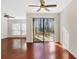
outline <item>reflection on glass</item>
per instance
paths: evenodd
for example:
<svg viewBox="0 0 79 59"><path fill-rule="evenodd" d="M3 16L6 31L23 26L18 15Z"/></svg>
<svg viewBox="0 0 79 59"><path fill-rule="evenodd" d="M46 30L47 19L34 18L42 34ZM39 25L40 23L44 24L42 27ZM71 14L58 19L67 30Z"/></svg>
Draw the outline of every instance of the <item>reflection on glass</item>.
<svg viewBox="0 0 79 59"><path fill-rule="evenodd" d="M47 41L53 41L54 37L54 20L51 18L45 18L44 21L44 40Z"/></svg>
<svg viewBox="0 0 79 59"><path fill-rule="evenodd" d="M53 41L54 37L54 22L53 18L34 18L33 22L33 26L34 30L33 28L34 34L34 41L38 41L36 42L43 41Z"/></svg>
<svg viewBox="0 0 79 59"><path fill-rule="evenodd" d="M43 41L43 19L37 18L35 19L34 20L34 40L37 41Z"/></svg>

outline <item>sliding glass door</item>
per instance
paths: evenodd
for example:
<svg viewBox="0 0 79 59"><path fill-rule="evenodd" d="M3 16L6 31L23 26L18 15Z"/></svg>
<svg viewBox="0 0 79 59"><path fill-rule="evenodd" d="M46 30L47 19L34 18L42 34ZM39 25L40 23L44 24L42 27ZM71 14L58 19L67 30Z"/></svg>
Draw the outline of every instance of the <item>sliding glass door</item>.
<svg viewBox="0 0 79 59"><path fill-rule="evenodd" d="M54 19L52 18L44 18L44 41L53 41L54 39Z"/></svg>
<svg viewBox="0 0 79 59"><path fill-rule="evenodd" d="M43 19L41 18L34 18L33 21L33 38L34 42L43 42L44 40L43 41L44 36L43 35Z"/></svg>
<svg viewBox="0 0 79 59"><path fill-rule="evenodd" d="M52 18L33 18L33 38L34 42L40 42L49 41L53 41L54 37L54 19Z"/></svg>

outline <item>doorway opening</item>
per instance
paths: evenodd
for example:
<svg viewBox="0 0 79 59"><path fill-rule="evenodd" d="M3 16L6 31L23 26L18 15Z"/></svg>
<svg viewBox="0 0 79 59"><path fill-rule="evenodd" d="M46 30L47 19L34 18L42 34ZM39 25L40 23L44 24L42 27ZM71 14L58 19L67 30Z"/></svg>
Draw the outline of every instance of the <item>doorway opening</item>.
<svg viewBox="0 0 79 59"><path fill-rule="evenodd" d="M36 42L47 42L54 41L54 18L33 18L33 41Z"/></svg>

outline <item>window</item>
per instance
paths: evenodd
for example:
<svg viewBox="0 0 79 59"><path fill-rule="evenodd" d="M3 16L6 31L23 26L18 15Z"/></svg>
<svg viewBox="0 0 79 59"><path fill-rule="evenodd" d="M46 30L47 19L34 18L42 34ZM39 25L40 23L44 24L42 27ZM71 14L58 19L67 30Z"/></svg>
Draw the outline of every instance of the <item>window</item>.
<svg viewBox="0 0 79 59"><path fill-rule="evenodd" d="M20 35L25 36L26 34L26 22L23 20L9 20L9 34L8 32L9 36L22 36Z"/></svg>
<svg viewBox="0 0 79 59"><path fill-rule="evenodd" d="M13 23L12 26L12 35L21 35L20 30L21 32L20 25L19 23L18 23Z"/></svg>
<svg viewBox="0 0 79 59"><path fill-rule="evenodd" d="M11 26L11 35L19 35L17 36L22 35L26 35L26 24L24 23L12 23Z"/></svg>

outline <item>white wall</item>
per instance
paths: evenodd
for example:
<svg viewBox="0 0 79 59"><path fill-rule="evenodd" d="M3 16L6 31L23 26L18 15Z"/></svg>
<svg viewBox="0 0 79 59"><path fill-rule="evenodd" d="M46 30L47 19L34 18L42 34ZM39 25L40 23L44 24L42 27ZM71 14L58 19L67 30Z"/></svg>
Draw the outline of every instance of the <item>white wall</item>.
<svg viewBox="0 0 79 59"><path fill-rule="evenodd" d="M61 30L60 28L61 31L60 36L61 34L61 39L60 37L62 44L63 42L65 46L74 56L78 56L76 55L77 53L77 12L76 8L77 10L76 4L77 4L76 0L72 0L72 3L71 1L70 5L67 6L60 14L60 26Z"/></svg>
<svg viewBox="0 0 79 59"><path fill-rule="evenodd" d="M4 12L2 13L6 13L16 18L20 18L18 19L22 18L20 19L26 19L26 17L27 5L26 6L27 2L26 0L2 0L1 3L1 8Z"/></svg>
<svg viewBox="0 0 79 59"><path fill-rule="evenodd" d="M1 19L1 39L7 38L8 34L8 26L7 19L2 16Z"/></svg>
<svg viewBox="0 0 79 59"><path fill-rule="evenodd" d="M27 26L27 33L26 38L27 36L27 42L33 42L33 20L34 16L36 18L54 18L54 27L56 38L55 42L56 41L57 43L60 39L58 38L60 38L59 33L60 29L59 31L59 22L60 24L59 20L60 22L59 15L59 14L46 13L28 13L27 16L27 24L26 22Z"/></svg>

